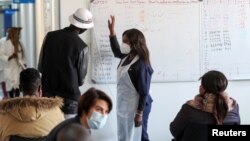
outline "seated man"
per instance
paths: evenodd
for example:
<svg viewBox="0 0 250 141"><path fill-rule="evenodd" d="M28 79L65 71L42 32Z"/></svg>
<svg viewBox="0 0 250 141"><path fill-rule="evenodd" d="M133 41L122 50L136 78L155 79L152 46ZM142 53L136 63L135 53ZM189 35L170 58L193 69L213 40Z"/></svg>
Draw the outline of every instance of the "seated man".
<svg viewBox="0 0 250 141"><path fill-rule="evenodd" d="M59 123L64 120L64 116L60 109L63 104L62 99L56 98L48 98L42 97L41 84L41 78L39 72L33 68L29 68L24 70L20 74L20 89L23 94L23 97L18 97L10 99L0 101L0 141L9 141L10 136L17 136L29 138L36 138L40 137L47 136L50 131Z"/></svg>
<svg viewBox="0 0 250 141"><path fill-rule="evenodd" d="M66 127L71 125L72 124L76 124L81 126L86 129L90 133L91 129L97 129L95 130L102 128L106 123L108 116L112 109L112 101L108 95L104 92L98 89L96 89L92 87L93 88L90 88L84 93L80 96L78 103L78 114L74 117L66 120L62 122L58 125L51 131L47 137L47 141L55 141L61 139L61 135L60 134ZM70 140L68 141L72 141L74 140Z"/></svg>

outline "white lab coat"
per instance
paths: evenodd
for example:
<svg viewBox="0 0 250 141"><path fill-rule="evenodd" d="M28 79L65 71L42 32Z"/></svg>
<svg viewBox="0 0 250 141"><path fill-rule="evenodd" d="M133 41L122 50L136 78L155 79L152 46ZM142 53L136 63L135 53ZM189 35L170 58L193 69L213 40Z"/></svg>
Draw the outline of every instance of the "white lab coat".
<svg viewBox="0 0 250 141"><path fill-rule="evenodd" d="M142 126L138 127L135 127L134 120L135 114L136 114L139 101L139 95L131 81L129 76L128 71L131 65L135 63L139 58L137 55L131 62L130 64L123 66L122 65L126 58L127 57L123 58L118 68L117 75L118 76L117 83L117 116L118 136L118 141L141 141L142 130Z"/></svg>
<svg viewBox="0 0 250 141"><path fill-rule="evenodd" d="M9 91L13 88L15 88L13 89L19 88L19 75L22 70L23 70L23 66L21 65L25 64L25 62L21 52L18 52L18 62L16 59L12 59L8 61L9 56L11 56L14 52L14 47L10 40L8 40L2 43L2 47L0 49L0 60L4 62L5 65L4 66L3 70L4 76L4 80L6 84L6 90ZM21 50L21 48L19 45L19 50Z"/></svg>

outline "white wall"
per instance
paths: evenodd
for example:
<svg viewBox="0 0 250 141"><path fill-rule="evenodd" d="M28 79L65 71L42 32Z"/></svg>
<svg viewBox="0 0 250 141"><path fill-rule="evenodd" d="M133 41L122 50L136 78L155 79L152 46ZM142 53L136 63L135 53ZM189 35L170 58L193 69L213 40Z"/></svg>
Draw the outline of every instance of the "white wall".
<svg viewBox="0 0 250 141"><path fill-rule="evenodd" d="M199 85L199 81L195 82L184 82L162 83L153 83L151 86L152 96L154 100L151 113L149 119L149 125L148 130L151 141L169 141L172 137L169 130L169 125L181 107L183 103L192 98L198 93ZM114 104L114 108L109 117L108 123L106 125L103 129L97 131L93 131L92 133L95 139L99 141L117 141L116 130L116 113L115 109L116 95L116 84L101 84L103 85L92 84L90 80L90 70L87 75L87 79L85 84L79 89L83 92L90 87L94 86L95 87L101 89L106 92L110 95L112 99ZM237 100L240 106L240 111L242 124L250 124L250 114L249 110L250 88L250 81L230 81L227 91L229 94ZM89 3L89 0L81 1L83 0L75 0L73 2L66 0L61 0L61 28L69 25L68 16L74 12L80 6L84 7L88 7ZM82 37L85 42L90 46L90 42L89 31L82 36ZM90 61L89 68L91 67L91 59Z"/></svg>

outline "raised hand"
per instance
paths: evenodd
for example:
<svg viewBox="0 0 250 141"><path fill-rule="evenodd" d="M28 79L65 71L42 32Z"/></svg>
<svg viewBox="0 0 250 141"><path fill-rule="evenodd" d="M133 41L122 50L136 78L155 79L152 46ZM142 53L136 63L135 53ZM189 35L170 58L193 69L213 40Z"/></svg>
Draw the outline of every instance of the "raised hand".
<svg viewBox="0 0 250 141"><path fill-rule="evenodd" d="M115 36L116 35L115 32L114 28L115 24L115 16L111 15L109 20L108 21L108 27L110 32L110 36Z"/></svg>

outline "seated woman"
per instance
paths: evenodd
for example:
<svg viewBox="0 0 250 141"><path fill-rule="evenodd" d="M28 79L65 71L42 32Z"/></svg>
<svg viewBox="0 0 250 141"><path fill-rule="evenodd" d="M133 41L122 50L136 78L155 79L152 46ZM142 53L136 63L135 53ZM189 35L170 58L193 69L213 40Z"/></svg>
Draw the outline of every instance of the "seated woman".
<svg viewBox="0 0 250 141"><path fill-rule="evenodd" d="M228 85L228 81L224 74L218 71L213 70L204 74L201 78L201 84L199 90L200 94L196 95L194 99L186 102L181 109L177 115L174 120L170 125L170 130L176 141L207 141L208 133L207 129L207 125L212 124L212 125L233 124L240 124L240 120L239 109L237 102L233 98L229 97L225 91Z"/></svg>
<svg viewBox="0 0 250 141"><path fill-rule="evenodd" d="M90 129L99 129L103 127L107 121L108 115L112 109L112 102L109 96L104 93L103 91L95 89L96 88L90 88L84 94L83 93L79 99L78 106L78 111L77 116L74 117L66 120L61 123L52 130L48 136L47 141L55 141L58 137L59 139L59 133L62 129L71 124L78 124L82 126L90 132Z"/></svg>

